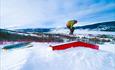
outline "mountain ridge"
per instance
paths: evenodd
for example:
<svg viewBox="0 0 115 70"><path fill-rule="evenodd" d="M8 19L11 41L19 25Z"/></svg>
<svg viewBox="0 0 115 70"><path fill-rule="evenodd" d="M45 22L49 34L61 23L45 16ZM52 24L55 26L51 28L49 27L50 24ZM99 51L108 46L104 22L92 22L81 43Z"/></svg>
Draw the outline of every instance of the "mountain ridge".
<svg viewBox="0 0 115 70"><path fill-rule="evenodd" d="M109 21L111 22L106 22L98 23L90 25L80 26L74 28L76 29L87 29L91 30L104 31L115 31L115 21Z"/></svg>
<svg viewBox="0 0 115 70"><path fill-rule="evenodd" d="M80 26L76 26L75 29L79 29L86 30L84 29L88 30L101 31L115 32L115 21L110 21L108 22L103 22L89 25ZM42 32L40 33L45 32L49 32L53 30L58 30L58 28L29 28L25 29L17 29L12 31L23 32ZM60 29L67 29L67 27L63 27Z"/></svg>
<svg viewBox="0 0 115 70"><path fill-rule="evenodd" d="M108 22L103 22L89 25L79 26L75 27L75 29L84 29L98 31L108 31L112 32L110 31L115 32L115 21L110 21ZM16 31L27 32L50 32L51 30L55 30L57 28L30 28L26 29L20 29ZM66 29L68 28L64 27L62 28Z"/></svg>

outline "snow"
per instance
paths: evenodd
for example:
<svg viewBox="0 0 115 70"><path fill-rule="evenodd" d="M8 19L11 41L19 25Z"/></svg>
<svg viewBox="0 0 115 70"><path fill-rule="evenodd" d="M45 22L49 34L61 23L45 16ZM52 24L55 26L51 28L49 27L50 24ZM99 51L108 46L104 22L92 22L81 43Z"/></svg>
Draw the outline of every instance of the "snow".
<svg viewBox="0 0 115 70"><path fill-rule="evenodd" d="M16 49L14 50L3 50L1 54L1 59L0 57L1 61L1 70L20 70L20 68L27 60L29 53L30 52L24 49Z"/></svg>
<svg viewBox="0 0 115 70"><path fill-rule="evenodd" d="M114 45L109 43L107 43L104 45L99 45L101 46L100 50L96 50L87 48L79 47L75 48L71 48L64 50L57 51L53 51L51 47L48 47L48 46L53 44L54 45L58 43L43 43L33 42L30 44L34 47L26 48L24 48L8 50L2 50L2 52L0 58L1 65L1 70L114 70L115 68L115 51L112 51L115 49ZM109 46L111 46L113 47L109 49L108 50ZM114 49L113 48L114 47Z"/></svg>
<svg viewBox="0 0 115 70"><path fill-rule="evenodd" d="M107 34L114 35L115 35L115 32L111 32L103 31L95 31L91 30L93 31L85 29L84 30L82 29L76 29L74 32L74 34L97 34L95 35L100 34L105 34L109 35ZM49 33L56 33L67 34L68 33L69 35L69 29L57 29L53 30Z"/></svg>
<svg viewBox="0 0 115 70"><path fill-rule="evenodd" d="M102 50L110 52L115 54L115 44L106 43L102 45L99 45L99 49Z"/></svg>

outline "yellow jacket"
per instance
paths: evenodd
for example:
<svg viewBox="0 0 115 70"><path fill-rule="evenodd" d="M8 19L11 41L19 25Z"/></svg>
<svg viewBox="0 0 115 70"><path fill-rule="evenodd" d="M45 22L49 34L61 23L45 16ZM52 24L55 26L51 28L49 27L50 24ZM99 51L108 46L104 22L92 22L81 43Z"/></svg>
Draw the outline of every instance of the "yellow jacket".
<svg viewBox="0 0 115 70"><path fill-rule="evenodd" d="M66 26L72 28L75 23L74 20L71 20L67 22Z"/></svg>

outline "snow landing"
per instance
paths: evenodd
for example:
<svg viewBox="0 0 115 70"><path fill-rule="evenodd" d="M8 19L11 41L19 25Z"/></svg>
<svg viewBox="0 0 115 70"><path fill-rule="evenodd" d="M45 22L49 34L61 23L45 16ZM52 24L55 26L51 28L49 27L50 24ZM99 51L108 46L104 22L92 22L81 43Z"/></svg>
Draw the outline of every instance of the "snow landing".
<svg viewBox="0 0 115 70"><path fill-rule="evenodd" d="M47 47L51 44L56 44L54 43L40 43L32 42L34 43L30 43L34 46L29 48L16 49L4 51L2 51L0 61L1 59L1 70L114 70L115 68L115 53L114 53L110 51L109 52L107 51L95 50L87 48L80 47L72 48L64 50L56 51L51 51L53 50L49 47Z"/></svg>

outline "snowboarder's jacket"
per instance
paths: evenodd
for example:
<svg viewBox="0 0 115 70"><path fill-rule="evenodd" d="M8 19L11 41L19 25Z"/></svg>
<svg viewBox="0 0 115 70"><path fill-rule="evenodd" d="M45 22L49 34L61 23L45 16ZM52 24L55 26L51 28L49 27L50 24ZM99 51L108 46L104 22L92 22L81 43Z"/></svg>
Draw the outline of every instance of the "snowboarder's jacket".
<svg viewBox="0 0 115 70"><path fill-rule="evenodd" d="M77 24L77 21L75 20L71 20L67 22L66 26L71 29L76 22Z"/></svg>

